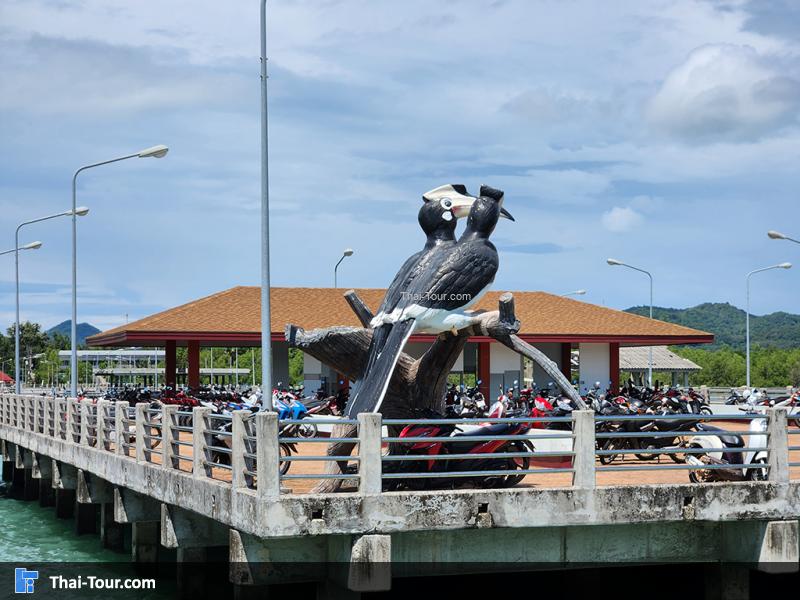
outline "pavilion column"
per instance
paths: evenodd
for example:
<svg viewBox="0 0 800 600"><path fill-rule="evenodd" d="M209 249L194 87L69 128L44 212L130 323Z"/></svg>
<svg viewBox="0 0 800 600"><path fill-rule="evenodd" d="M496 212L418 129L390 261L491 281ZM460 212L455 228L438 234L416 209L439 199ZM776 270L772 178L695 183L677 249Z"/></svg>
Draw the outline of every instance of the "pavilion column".
<svg viewBox="0 0 800 600"><path fill-rule="evenodd" d="M610 385L612 393L617 393L620 388L620 344L613 342L609 344L609 365Z"/></svg>
<svg viewBox="0 0 800 600"><path fill-rule="evenodd" d="M176 386L176 366L177 362L176 351L176 341L167 339L165 347L165 374L164 376L166 385L175 388Z"/></svg>
<svg viewBox="0 0 800 600"><path fill-rule="evenodd" d="M197 388L200 384L200 341L188 341L188 361L187 384L190 388Z"/></svg>
<svg viewBox="0 0 800 600"><path fill-rule="evenodd" d="M566 342L561 344L560 370L565 377L572 383L571 355L571 343Z"/></svg>
<svg viewBox="0 0 800 600"><path fill-rule="evenodd" d="M491 404L490 395L491 365L490 356L490 346L491 342L486 341L482 342L478 342L478 354L477 358L478 368L478 377L482 382L478 389L484 396L488 406Z"/></svg>

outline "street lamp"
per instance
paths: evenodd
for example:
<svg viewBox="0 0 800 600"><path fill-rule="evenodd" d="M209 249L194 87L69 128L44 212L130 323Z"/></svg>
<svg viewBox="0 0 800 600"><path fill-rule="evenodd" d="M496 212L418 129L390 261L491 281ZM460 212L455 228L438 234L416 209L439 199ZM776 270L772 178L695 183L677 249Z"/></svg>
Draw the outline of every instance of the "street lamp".
<svg viewBox="0 0 800 600"><path fill-rule="evenodd" d="M650 319L653 319L653 278L650 272L633 266L612 258L607 258L607 264L611 266L623 266L645 274L649 277L650 285L650 300L649 315ZM652 388L652 377L653 361L652 346L649 347L648 364L648 385Z"/></svg>
<svg viewBox="0 0 800 600"><path fill-rule="evenodd" d="M795 239L774 230L770 230L767 234L770 239L779 240L785 240L800 244L800 240Z"/></svg>
<svg viewBox="0 0 800 600"><path fill-rule="evenodd" d="M15 260L15 297L16 309L15 332L15 389L17 394L21 394L20 368L19 364L20 342L19 287L19 255L16 251ZM86 207L73 207L73 209L66 211L31 220L22 223L16 228L15 237L15 247L21 249L26 249L19 246L19 233L21 228L28 225L61 217L70 216L74 218L87 215L90 210ZM41 242L35 242L26 246L37 248L41 246Z"/></svg>
<svg viewBox="0 0 800 600"><path fill-rule="evenodd" d="M42 241L35 241L20 247L19 246L19 250L31 250L40 248L42 245ZM14 253L18 250L16 248L9 250L0 252L0 255L11 254L9 253Z"/></svg>
<svg viewBox="0 0 800 600"><path fill-rule="evenodd" d="M580 289L574 291L562 294L560 295L563 297L576 296L580 295L584 295L588 292L584 289Z"/></svg>
<svg viewBox="0 0 800 600"><path fill-rule="evenodd" d="M338 288L337 281L337 274L338 268L342 261L347 257L352 256L354 252L351 248L344 249L344 251L342 256L336 264L334 271L334 288Z"/></svg>
<svg viewBox="0 0 800 600"><path fill-rule="evenodd" d="M77 397L77 264L77 221L76 216L80 216L77 211L76 205L77 199L77 178L80 173L89 169L133 158L162 158L168 153L168 147L164 145L156 145L132 154L83 166L75 172L72 181L72 205L73 209L72 220L72 308L71 331L70 391L72 397Z"/></svg>
<svg viewBox="0 0 800 600"><path fill-rule="evenodd" d="M262 333L261 338L262 361L261 370L262 408L266 410L273 410L271 398L272 382L271 339L270 282L269 234L268 122L267 101L267 79L266 0L261 0L260 15L260 60L261 114L261 329Z"/></svg>
<svg viewBox="0 0 800 600"><path fill-rule="evenodd" d="M749 390L751 383L751 375L750 330L750 277L754 274L775 269L790 269L793 264L786 262L779 264L754 270L748 273L746 279L746 386Z"/></svg>

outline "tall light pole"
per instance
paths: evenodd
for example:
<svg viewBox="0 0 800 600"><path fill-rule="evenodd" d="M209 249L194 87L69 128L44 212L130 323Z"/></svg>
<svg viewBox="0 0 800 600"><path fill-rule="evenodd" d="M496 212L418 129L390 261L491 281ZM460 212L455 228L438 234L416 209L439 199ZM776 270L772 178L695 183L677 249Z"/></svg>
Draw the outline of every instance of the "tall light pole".
<svg viewBox="0 0 800 600"><path fill-rule="evenodd" d="M267 103L267 71L266 8L267 0L261 0L260 21L260 55L261 115L261 326L262 332L261 339L262 361L261 370L262 408L269 410L273 409L271 398L272 382L271 339L270 282L269 234L268 122Z"/></svg>
<svg viewBox="0 0 800 600"><path fill-rule="evenodd" d="M70 384L70 393L72 397L77 397L77 373L78 369L77 358L77 239L77 223L76 214L73 214L72 223L72 302L71 335ZM76 209L77 197L77 178L80 173L89 169L134 158L163 158L168 152L168 147L164 145L156 145L133 154L91 164L79 168L74 174L72 181L72 199L73 213Z"/></svg>
<svg viewBox="0 0 800 600"><path fill-rule="evenodd" d="M337 272L339 266L346 257L352 256L354 252L351 248L344 249L344 251L342 256L336 264L334 270L334 288L338 288L337 277Z"/></svg>
<svg viewBox="0 0 800 600"><path fill-rule="evenodd" d="M584 289L580 289L574 291L562 294L561 293L561 297L577 296L582 295L584 295L588 292Z"/></svg>
<svg viewBox="0 0 800 600"><path fill-rule="evenodd" d="M788 236L782 233L773 230L769 230L767 234L770 239L779 240L785 240L796 243L800 244L800 240L795 239Z"/></svg>
<svg viewBox="0 0 800 600"><path fill-rule="evenodd" d="M786 262L775 265L754 270L748 273L746 279L746 386L749 390L751 383L751 363L750 340L750 277L754 274L775 269L790 269L793 264Z"/></svg>
<svg viewBox="0 0 800 600"><path fill-rule="evenodd" d="M651 273L645 270L625 263L616 259L608 258L606 263L611 266L622 266L645 274L649 277L650 289L650 300L649 315L650 319L653 319L653 278ZM648 386L652 387L652 379L653 359L652 346L649 347L648 366Z"/></svg>
<svg viewBox="0 0 800 600"><path fill-rule="evenodd" d="M19 337L19 304L18 299L19 295L18 260L18 256L19 250L32 250L40 248L43 245L41 241L32 242L20 247L17 240L14 249L0 252L0 255L15 253L15 259L16 277L17 283L16 287L17 291L17 308L15 326L15 339L17 339L15 353L15 393L20 394L19 369L16 365L19 361L18 341ZM4 366L6 361L2 361ZM0 369L1 372L5 369Z"/></svg>
<svg viewBox="0 0 800 600"><path fill-rule="evenodd" d="M19 255L17 251L15 258L15 295L16 309L15 332L15 377L16 375L15 389L17 394L21 394L20 368L19 364L20 342L19 288ZM22 227L33 224L61 217L71 216L73 219L79 216L85 216L90 210L86 207L77 207L73 206L73 209L66 211L31 220L22 223L16 228L15 237L15 247L19 249L19 233ZM36 242L41 246L41 242Z"/></svg>

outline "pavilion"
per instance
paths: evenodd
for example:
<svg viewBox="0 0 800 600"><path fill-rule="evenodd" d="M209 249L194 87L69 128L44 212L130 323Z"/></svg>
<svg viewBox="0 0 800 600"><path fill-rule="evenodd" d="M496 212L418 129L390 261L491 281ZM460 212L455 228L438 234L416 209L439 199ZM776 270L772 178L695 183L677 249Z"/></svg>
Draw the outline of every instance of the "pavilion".
<svg viewBox="0 0 800 600"><path fill-rule="evenodd" d="M520 337L537 347L558 364L566 376L571 379L571 352L574 347L580 353L579 386L583 393L597 381L610 381L612 389L619 386L620 347L713 343L713 334L543 292L514 292L516 314L521 323ZM200 347L249 347L261 345L260 288L255 286L238 286L143 318L89 337L86 342L92 347L148 347L165 349L165 383L176 384L176 347L185 345L188 350L187 384L192 388L200 384ZM288 344L284 338L284 327L290 322L308 330L339 325L359 327L359 321L346 302L343 289L275 287L271 289L271 332L274 381L288 381ZM522 381L523 358L491 338L477 336L471 338L454 368L454 372L473 373L481 380L484 394L511 385L514 380ZM305 387L311 392L321 385L331 391L336 389L340 376L307 354L304 359ZM374 312L385 294L385 289L364 288L354 290ZM418 357L435 338L430 335L413 335L405 349L409 353ZM487 293L474 309L496 310L501 291ZM533 370L534 381L541 384L546 377L536 365Z"/></svg>

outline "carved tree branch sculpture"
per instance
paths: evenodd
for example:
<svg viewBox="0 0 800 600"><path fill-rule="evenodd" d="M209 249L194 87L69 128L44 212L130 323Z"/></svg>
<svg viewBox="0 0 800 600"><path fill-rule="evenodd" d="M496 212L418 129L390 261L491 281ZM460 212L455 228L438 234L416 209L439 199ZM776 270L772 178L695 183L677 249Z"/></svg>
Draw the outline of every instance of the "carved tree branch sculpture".
<svg viewBox="0 0 800 600"><path fill-rule="evenodd" d="M517 336L520 324L515 316L513 294L505 293L500 298L498 311L475 312L478 322L455 333L441 333L421 358L415 359L404 352L400 355L380 411L387 418L411 418L416 409L429 409L443 412L447 377L469 338L476 335L490 337L536 362L580 408L585 408L585 404L555 363L540 351ZM353 381L361 379L367 359L372 333L368 327L373 314L353 290L345 292L346 300L365 327L335 327L306 331L296 325L288 324L284 334L290 346L299 349L329 366ZM327 451L328 456L346 456L351 454L356 445L355 441L329 444ZM335 425L331 435L336 438L354 437L356 432L355 425ZM342 480L326 479L316 486L314 492L335 492L341 487ZM326 462L325 472L331 474L341 473L345 463Z"/></svg>

